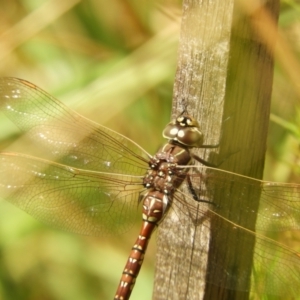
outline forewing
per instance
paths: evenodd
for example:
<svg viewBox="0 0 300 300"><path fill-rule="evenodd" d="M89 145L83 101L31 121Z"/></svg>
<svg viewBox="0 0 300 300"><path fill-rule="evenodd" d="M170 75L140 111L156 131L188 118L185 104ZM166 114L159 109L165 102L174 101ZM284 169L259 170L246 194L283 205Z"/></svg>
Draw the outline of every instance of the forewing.
<svg viewBox="0 0 300 300"><path fill-rule="evenodd" d="M263 232L292 230L296 230L300 229L300 185L292 183L279 183L262 181L217 169L203 167L191 168L189 174L192 185L199 199L209 201L212 203L211 209L223 217L248 229L253 230L250 226L248 227L246 218L250 219L255 218L257 213L256 230ZM257 199L259 199L259 205L258 210L256 207ZM244 216L244 220L238 220L240 215Z"/></svg>
<svg viewBox="0 0 300 300"><path fill-rule="evenodd" d="M36 149L42 149L38 156L48 160L52 160L67 165L83 169L122 174L141 175L145 173L149 156L142 148L128 138L105 127L97 124L81 116L64 105L53 97L29 82L20 79L12 78L0 78L0 108L30 139L34 144L29 154L36 156Z"/></svg>

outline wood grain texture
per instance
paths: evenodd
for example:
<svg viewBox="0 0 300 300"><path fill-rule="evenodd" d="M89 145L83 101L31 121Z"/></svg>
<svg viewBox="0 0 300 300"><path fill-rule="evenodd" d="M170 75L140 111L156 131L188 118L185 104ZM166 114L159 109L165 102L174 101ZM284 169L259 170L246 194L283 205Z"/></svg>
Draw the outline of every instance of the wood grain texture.
<svg viewBox="0 0 300 300"><path fill-rule="evenodd" d="M220 168L255 178L262 178L269 118L273 68L272 50L274 39L266 38L259 30L259 25L271 20L276 25L278 15L279 1L269 1L262 6L258 5L251 10L240 1L210 1L184 0L177 70L175 79L173 101L173 118L183 111L186 104L188 112L199 121L204 137L205 144L220 144L219 149L198 149L195 153L214 164L221 163ZM177 204L168 214L159 228L155 282L153 299L165 300L208 299L248 299L249 295L253 248L255 241L251 244L243 244L243 239L238 234L228 236L226 225L222 220L212 223L203 216L196 222L180 214L180 208ZM207 278L213 281L214 273L210 271L215 263L220 264L220 270L231 270L235 267L237 279L243 277L245 291L235 291L232 282L233 289L229 290L221 287L223 283L211 284L207 282ZM233 198L231 213L238 222L254 229L256 218L240 215L237 201ZM223 227L218 236L210 236L210 226ZM227 266L227 255L236 257L235 265ZM222 199L222 194L215 193L213 200L217 205ZM252 210L257 210L259 203L247 203ZM223 241L231 241L226 246ZM266 22L265 15L269 17Z"/></svg>

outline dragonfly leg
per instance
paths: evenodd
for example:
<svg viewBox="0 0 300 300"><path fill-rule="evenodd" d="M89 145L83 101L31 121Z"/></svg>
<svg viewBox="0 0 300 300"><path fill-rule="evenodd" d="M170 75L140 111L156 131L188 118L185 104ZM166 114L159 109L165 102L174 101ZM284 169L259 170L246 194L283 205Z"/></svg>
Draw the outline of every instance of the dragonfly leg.
<svg viewBox="0 0 300 300"><path fill-rule="evenodd" d="M210 204L215 205L212 201L206 200L199 198L199 197L196 192L195 188L194 188L189 175L188 174L186 178L187 180L187 184L189 191L191 194L194 200L198 202L206 203Z"/></svg>

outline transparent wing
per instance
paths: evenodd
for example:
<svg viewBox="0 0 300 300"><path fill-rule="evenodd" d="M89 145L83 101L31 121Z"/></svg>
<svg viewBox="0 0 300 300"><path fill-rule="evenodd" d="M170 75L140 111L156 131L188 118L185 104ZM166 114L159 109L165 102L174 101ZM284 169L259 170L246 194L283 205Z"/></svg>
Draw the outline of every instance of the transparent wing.
<svg viewBox="0 0 300 300"><path fill-rule="evenodd" d="M135 221L139 195L142 189L140 176L129 176L89 171L74 168L25 155L9 153L0 153L0 193L2 197L44 223L60 229L81 234L102 236L113 233L122 233L128 230Z"/></svg>
<svg viewBox="0 0 300 300"><path fill-rule="evenodd" d="M189 178L195 193L200 201L195 201L191 196L190 189L187 183L182 186L184 193L179 192L175 193L170 213L166 218L171 218L172 230L177 235L169 243L167 238L162 237L166 252L168 248L170 264L168 274L173 272L179 274L181 283L186 287L177 291L177 295L188 295L188 291L195 282L204 271L203 266L206 253L209 251L209 263L210 267L205 279L212 284L234 290L246 291L250 289L248 274L252 274L251 279L253 295L259 296L266 295L276 295L282 297L297 297L300 293L300 254L275 241L269 232L275 231L296 230L300 229L300 185L265 182L220 170L202 167L190 167ZM235 251L237 242L239 251L251 249L254 243L254 264L249 260L245 259L242 253ZM208 250L203 244L198 250L193 242L197 240L204 241L208 239L214 240L218 242ZM255 226L255 204L260 196L260 202ZM208 228L209 238L205 233L200 225ZM166 235L170 238L170 229L166 228Z"/></svg>
<svg viewBox="0 0 300 300"><path fill-rule="evenodd" d="M247 224L247 220L239 220L239 215L246 216L250 219L257 214L256 230L265 232L291 230L300 230L300 184L268 182L217 169L205 167L191 167L189 175L192 185L198 195L198 199L212 202L212 209L217 213L230 221L237 223L243 227L252 230ZM260 199L259 204L259 208L256 207L257 199Z"/></svg>
<svg viewBox="0 0 300 300"><path fill-rule="evenodd" d="M0 78L0 108L22 131L26 132L26 136L30 138L34 145L31 155L38 156L48 160L54 161L77 168L122 174L141 175L145 173L149 159L149 155L139 146L128 138L105 127L94 123L71 110L53 97L29 82L20 79L12 78ZM43 151L37 155L34 151L43 146Z"/></svg>
<svg viewBox="0 0 300 300"><path fill-rule="evenodd" d="M300 254L277 242L263 235L246 229L217 215L208 209L208 204L202 203L195 204L194 215L198 209L198 216L196 220L181 214L182 210L186 210L186 199L180 199L183 195L177 195L170 212L159 229L159 235L160 245L159 252L168 254L167 260L157 261L165 266L164 274L168 274L169 278L160 278L163 287L168 287L169 298L176 299L195 299L200 293L198 282L208 282L214 285L237 291L251 291L252 299L261 299L265 296L278 296L282 299L298 299L300 292ZM245 258L243 251L247 251L255 243L253 255L253 261ZM207 256L209 261L206 268ZM237 243L239 251L236 251ZM192 198L187 201L194 201Z"/></svg>

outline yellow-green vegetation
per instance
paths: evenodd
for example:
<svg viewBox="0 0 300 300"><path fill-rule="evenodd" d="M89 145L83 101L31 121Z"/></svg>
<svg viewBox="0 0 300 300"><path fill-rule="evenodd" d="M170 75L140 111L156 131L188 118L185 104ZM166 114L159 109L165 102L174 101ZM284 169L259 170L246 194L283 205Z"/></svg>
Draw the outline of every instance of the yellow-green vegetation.
<svg viewBox="0 0 300 300"><path fill-rule="evenodd" d="M11 76L28 80L58 98L68 106L86 117L111 128L133 139L150 153L154 153L162 143L161 131L170 118L173 82L176 69L177 48L179 39L181 1L140 1L68 0L64 1L52 0L15 0L1 2L0 19L0 76ZM129 252L138 232L140 223L124 236L102 238L82 236L63 232L45 226L7 202L0 201L0 300L79 300L112 299ZM279 25L282 38L278 43L284 43L286 52L277 52L274 80L272 108L265 173L265 179L287 182L299 182L300 112L299 108L300 90L298 85L300 70L299 56L300 50L300 5L295 1L282 1ZM131 299L151 300L155 249L155 234L154 236ZM9 150L21 133L7 118L0 114L0 151ZM299 250L300 235L294 234L289 246Z"/></svg>

